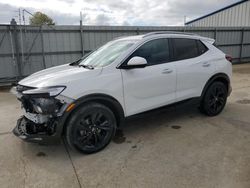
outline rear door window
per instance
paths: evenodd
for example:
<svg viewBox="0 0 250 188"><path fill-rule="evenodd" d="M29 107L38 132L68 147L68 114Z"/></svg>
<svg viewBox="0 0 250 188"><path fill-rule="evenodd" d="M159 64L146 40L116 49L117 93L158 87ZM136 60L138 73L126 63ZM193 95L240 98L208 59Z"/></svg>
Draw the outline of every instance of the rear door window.
<svg viewBox="0 0 250 188"><path fill-rule="evenodd" d="M193 58L199 56L199 51L198 46L195 39L178 38L174 38L173 40L172 38L174 49L174 60L181 60Z"/></svg>

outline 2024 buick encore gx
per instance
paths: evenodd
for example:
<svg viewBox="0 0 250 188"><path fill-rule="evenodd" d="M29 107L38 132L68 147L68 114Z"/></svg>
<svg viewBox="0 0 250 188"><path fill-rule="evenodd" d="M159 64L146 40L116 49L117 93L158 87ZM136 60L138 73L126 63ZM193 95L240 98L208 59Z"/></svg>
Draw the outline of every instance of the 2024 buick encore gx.
<svg viewBox="0 0 250 188"><path fill-rule="evenodd" d="M117 129L122 123L126 117L188 99L198 98L200 111L209 116L215 116L223 110L231 90L230 80L232 75L231 57L226 55L214 46L214 40L196 35L186 33L154 32L143 35L132 36L115 39L102 46L88 55L72 63L46 69L33 74L20 81L12 90L20 101L25 114L17 121L17 125L13 131L15 135L24 140L37 143L54 142L64 136L69 145L84 153L91 153L99 151L109 144Z"/></svg>

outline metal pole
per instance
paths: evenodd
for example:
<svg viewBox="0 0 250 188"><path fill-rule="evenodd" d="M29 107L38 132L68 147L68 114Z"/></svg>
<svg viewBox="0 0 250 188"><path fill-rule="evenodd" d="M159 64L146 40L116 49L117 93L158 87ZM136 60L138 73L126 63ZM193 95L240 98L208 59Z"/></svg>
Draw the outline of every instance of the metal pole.
<svg viewBox="0 0 250 188"><path fill-rule="evenodd" d="M22 26L21 19L21 10L19 7L19 24L20 36L21 50L21 55L22 53L21 58L22 58L22 62L24 62L24 58L23 43L23 37L22 28L21 24Z"/></svg>
<svg viewBox="0 0 250 188"><path fill-rule="evenodd" d="M215 27L214 34L215 44L217 41L216 42L217 37L217 29Z"/></svg>
<svg viewBox="0 0 250 188"><path fill-rule="evenodd" d="M20 58L19 45L18 41L17 28L17 24L14 18L13 20L12 18L11 23L13 33L14 43L14 44L16 59L17 66L18 72L18 78L21 78L22 76L22 67Z"/></svg>
<svg viewBox="0 0 250 188"><path fill-rule="evenodd" d="M242 57L244 44L244 28L242 28L241 35L241 42L240 46L241 44L240 49L240 54L239 61L241 62L242 61Z"/></svg>
<svg viewBox="0 0 250 188"><path fill-rule="evenodd" d="M44 42L43 33L42 24L40 27L41 41L42 52L42 56L43 68L46 69L45 55L44 50Z"/></svg>
<svg viewBox="0 0 250 188"><path fill-rule="evenodd" d="M0 41L0 49L1 47L1 46L4 40L6 33L7 35L7 29L6 32L5 31Z"/></svg>
<svg viewBox="0 0 250 188"><path fill-rule="evenodd" d="M18 81L17 74L18 76L18 72L15 59L14 48L12 37L12 35L10 27L8 27L10 38L11 51L12 55L11 58L12 56L12 61L14 65L16 74L15 75L15 81L17 82Z"/></svg>
<svg viewBox="0 0 250 188"><path fill-rule="evenodd" d="M25 26L26 25L25 20L24 10L23 8L22 13L23 25Z"/></svg>
<svg viewBox="0 0 250 188"><path fill-rule="evenodd" d="M136 34L139 35L140 33L139 32L139 28L137 26L136 30Z"/></svg>
<svg viewBox="0 0 250 188"><path fill-rule="evenodd" d="M80 39L81 44L81 48L82 56L84 56L84 46L83 42L84 44L83 39L83 34L82 21L82 12L80 12L80 37L81 41Z"/></svg>

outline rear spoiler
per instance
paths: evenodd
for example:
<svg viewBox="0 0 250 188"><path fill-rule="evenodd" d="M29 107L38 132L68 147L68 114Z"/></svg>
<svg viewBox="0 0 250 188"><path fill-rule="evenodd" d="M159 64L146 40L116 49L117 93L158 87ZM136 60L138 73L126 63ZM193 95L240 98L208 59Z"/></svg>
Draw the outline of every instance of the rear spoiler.
<svg viewBox="0 0 250 188"><path fill-rule="evenodd" d="M200 40L207 42L211 44L214 44L215 40L211 38L204 37L200 37L199 36Z"/></svg>

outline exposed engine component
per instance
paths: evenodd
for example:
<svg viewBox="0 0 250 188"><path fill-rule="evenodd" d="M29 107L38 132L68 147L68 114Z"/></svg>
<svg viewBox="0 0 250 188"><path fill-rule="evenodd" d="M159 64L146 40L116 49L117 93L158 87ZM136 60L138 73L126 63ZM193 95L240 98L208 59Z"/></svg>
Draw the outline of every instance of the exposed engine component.
<svg viewBox="0 0 250 188"><path fill-rule="evenodd" d="M35 88L19 85L16 87L16 91L14 91L18 98L21 102L22 107L25 111L24 115L18 121L16 129L16 133L21 135L25 137L29 135L52 135L56 132L56 128L58 123L57 118L62 115L63 112L68 105L69 98L61 97L57 98L54 96L55 92L58 92L58 88L48 88L48 93L44 92L46 89L39 90ZM59 87L59 90L63 89L65 87ZM43 93L39 93L40 90ZM62 98L64 100L59 100Z"/></svg>
<svg viewBox="0 0 250 188"><path fill-rule="evenodd" d="M25 95L19 99L22 103L23 107L24 108L26 112L42 114L55 115L58 113L63 104L58 100L52 97L44 98L37 98L32 96L26 95Z"/></svg>

